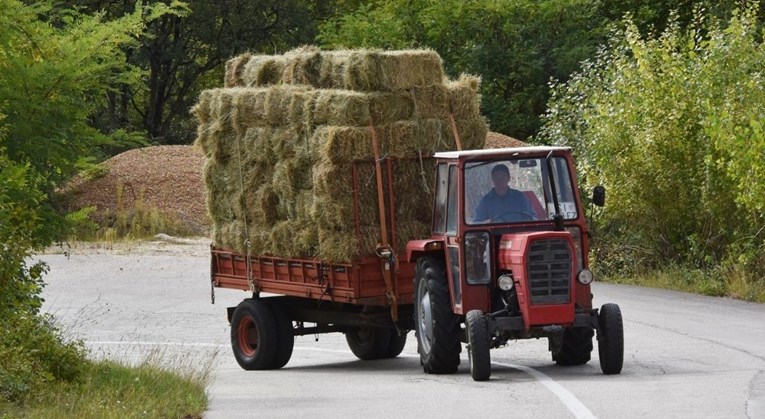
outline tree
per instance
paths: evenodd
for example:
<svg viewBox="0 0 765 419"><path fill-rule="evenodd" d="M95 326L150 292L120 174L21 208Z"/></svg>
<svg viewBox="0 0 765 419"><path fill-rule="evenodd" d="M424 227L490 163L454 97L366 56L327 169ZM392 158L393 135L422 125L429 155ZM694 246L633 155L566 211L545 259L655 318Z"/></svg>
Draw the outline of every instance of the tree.
<svg viewBox="0 0 765 419"><path fill-rule="evenodd" d="M297 0L196 0L185 3L171 1L170 8L175 12L165 14L149 22L146 32L139 37L139 45L126 51L127 62L146 71L141 84L114 86L117 91L110 94L108 106L104 107L96 120L99 127L106 132L120 128L145 132L150 141L164 144L191 143L195 134L193 120L188 115L188 110L196 101L200 91L211 86L219 86L223 78L223 64L229 58L246 51L274 53L312 42L316 34L316 21L332 13L334 9L331 2L312 2ZM121 0L81 0L76 2L92 14L101 11L108 16L116 18L133 12L135 6L133 2ZM162 4L164 1L153 1L149 4Z"/></svg>
<svg viewBox="0 0 765 419"><path fill-rule="evenodd" d="M605 184L609 189L609 204L601 220L611 234L604 242L617 248L608 255L616 258L627 257L627 268L658 267L674 262L704 268L727 262L761 278L765 253L762 249L765 200L765 135L762 129L765 118L765 81L761 71L765 48L758 26L756 5L741 11L735 11L729 22L723 24L698 8L693 25L686 29L674 20L658 38L642 36L637 26L628 19L624 24L625 29L614 33L608 46L565 84L555 84L541 137L544 142L569 144L575 148L585 185Z"/></svg>

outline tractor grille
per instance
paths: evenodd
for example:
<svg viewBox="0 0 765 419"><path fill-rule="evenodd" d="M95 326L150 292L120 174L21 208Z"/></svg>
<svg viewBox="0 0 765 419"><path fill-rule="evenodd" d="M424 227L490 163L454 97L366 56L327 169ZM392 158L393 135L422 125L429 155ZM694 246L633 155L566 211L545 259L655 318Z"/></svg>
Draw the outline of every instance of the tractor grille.
<svg viewBox="0 0 765 419"><path fill-rule="evenodd" d="M567 241L560 239L535 240L531 245L528 257L528 276L531 304L535 305L544 304L564 304L570 302L571 272L572 257Z"/></svg>

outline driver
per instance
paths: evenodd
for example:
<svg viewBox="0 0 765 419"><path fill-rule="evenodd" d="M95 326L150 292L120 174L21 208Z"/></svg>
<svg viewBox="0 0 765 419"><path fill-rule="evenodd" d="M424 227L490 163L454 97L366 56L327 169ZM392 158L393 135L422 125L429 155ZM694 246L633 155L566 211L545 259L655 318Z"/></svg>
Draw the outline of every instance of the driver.
<svg viewBox="0 0 765 419"><path fill-rule="evenodd" d="M508 167L503 164L497 164L492 168L491 175L494 186L480 201L475 212L474 222L478 223L499 222L507 222L531 220L536 220L535 212L528 198L521 192L515 189L509 188L510 173Z"/></svg>

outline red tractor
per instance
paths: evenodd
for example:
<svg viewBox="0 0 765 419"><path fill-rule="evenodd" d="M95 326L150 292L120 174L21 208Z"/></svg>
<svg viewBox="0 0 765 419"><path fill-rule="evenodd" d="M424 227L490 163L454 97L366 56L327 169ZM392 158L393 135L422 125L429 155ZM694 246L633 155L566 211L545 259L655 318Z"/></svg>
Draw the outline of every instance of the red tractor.
<svg viewBox="0 0 765 419"><path fill-rule="evenodd" d="M404 347L408 330L415 330L421 362L426 373L454 373L460 361L461 342L467 343L472 379L487 380L491 373L490 351L516 339L548 338L553 360L560 365L579 365L590 361L593 335L597 332L601 370L606 374L619 374L623 361L623 328L619 306L605 303L600 310L593 308L590 284L594 278L588 267L588 237L586 220L575 177L571 149L563 147L528 147L503 149L448 152L435 154L436 178L432 233L429 238L409 242L405 251L398 252L383 243L375 254L360 254L346 263L245 254L212 247L211 286L244 290L253 296L228 309L233 352L242 369L254 370L282 368L291 358L294 336L336 332L344 333L351 351L362 360L398 357ZM396 177L396 165L389 159L376 167L381 220L385 212L384 202L396 200L391 179ZM602 207L606 195L602 187L595 187L591 202ZM380 228L395 237L397 224L394 219ZM358 214L355 218L357 234L362 234ZM358 192L353 192L358 212ZM261 296L262 292L280 296Z"/></svg>
<svg viewBox="0 0 765 419"><path fill-rule="evenodd" d="M619 374L623 361L623 327L619 306L605 303L600 310L593 308L590 284L594 278L588 267L588 236L584 211L575 179L570 148L530 147L528 148L437 153L437 174L432 238L410 242L407 247L407 260L417 265L414 283L414 313L419 355L424 369L427 373L449 373L458 369L461 341L467 344L473 380L487 380L491 374L490 349L499 347L514 339L548 338L553 360L560 365L579 365L589 361L593 347L592 336L597 332L601 370L606 374ZM596 186L592 199L593 205L604 205L605 190Z"/></svg>

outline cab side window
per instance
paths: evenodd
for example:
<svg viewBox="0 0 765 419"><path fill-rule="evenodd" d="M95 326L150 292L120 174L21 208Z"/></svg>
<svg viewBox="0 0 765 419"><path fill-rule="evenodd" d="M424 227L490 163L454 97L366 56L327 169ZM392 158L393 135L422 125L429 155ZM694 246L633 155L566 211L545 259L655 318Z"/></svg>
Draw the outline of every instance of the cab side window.
<svg viewBox="0 0 765 419"><path fill-rule="evenodd" d="M448 194L447 199L448 203L447 210L447 223L446 234L451 235L456 235L458 227L458 199L457 176L457 168L454 164L448 167Z"/></svg>

